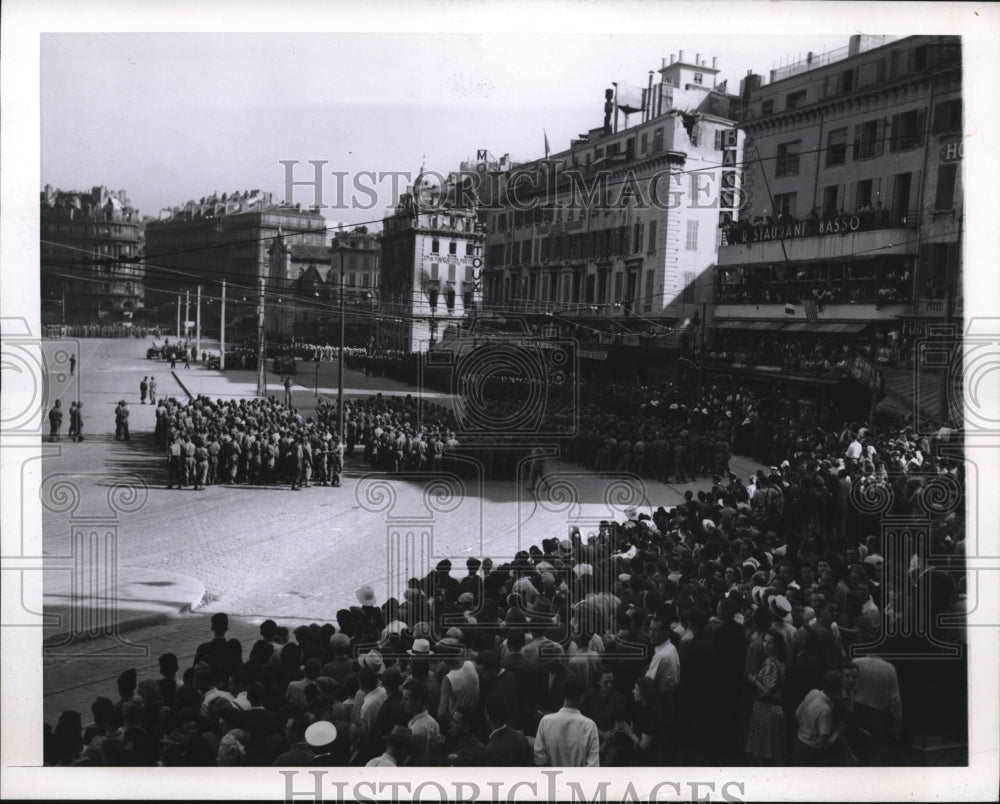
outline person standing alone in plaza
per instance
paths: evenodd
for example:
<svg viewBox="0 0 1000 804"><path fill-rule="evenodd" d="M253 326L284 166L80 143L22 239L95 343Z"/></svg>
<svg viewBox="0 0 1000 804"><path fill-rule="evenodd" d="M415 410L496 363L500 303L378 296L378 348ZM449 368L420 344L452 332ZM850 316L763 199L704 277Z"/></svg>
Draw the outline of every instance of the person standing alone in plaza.
<svg viewBox="0 0 1000 804"><path fill-rule="evenodd" d="M291 408L292 404L292 386L293 384L290 375L287 375L284 379L283 384L285 396L284 397L286 406Z"/></svg>
<svg viewBox="0 0 1000 804"><path fill-rule="evenodd" d="M76 442L77 424L77 402L71 402L69 417L69 421L70 419L68 434L72 442Z"/></svg>
<svg viewBox="0 0 1000 804"><path fill-rule="evenodd" d="M61 407L61 401L57 399L49 413L50 431L49 442L54 442L59 439L63 417L63 413Z"/></svg>
<svg viewBox="0 0 1000 804"><path fill-rule="evenodd" d="M150 404L156 405L156 381L154 376L150 376L149 379L148 388Z"/></svg>
<svg viewBox="0 0 1000 804"><path fill-rule="evenodd" d="M128 427L129 410L126 400L121 400L115 410L116 435L116 439L126 441L130 440L129 425Z"/></svg>
<svg viewBox="0 0 1000 804"><path fill-rule="evenodd" d="M144 405L146 401L148 389L148 376L143 378L139 385L140 393L140 403Z"/></svg>
<svg viewBox="0 0 1000 804"><path fill-rule="evenodd" d="M75 373L76 359L75 355L71 354L69 358L70 372L70 376L73 376Z"/></svg>
<svg viewBox="0 0 1000 804"><path fill-rule="evenodd" d="M76 402L71 404L70 419L70 430L69 434L74 442L82 442L84 439L82 431L82 402Z"/></svg>

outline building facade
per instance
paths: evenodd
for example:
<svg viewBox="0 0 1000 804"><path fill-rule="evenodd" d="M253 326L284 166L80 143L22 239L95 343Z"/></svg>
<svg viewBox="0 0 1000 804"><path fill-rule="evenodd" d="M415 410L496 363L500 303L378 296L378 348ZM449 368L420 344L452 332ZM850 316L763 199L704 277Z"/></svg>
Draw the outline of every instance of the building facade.
<svg viewBox="0 0 1000 804"><path fill-rule="evenodd" d="M138 211L131 204L124 190L112 192L105 187L95 187L89 192L63 191L46 184L40 196L40 264L42 324L113 324L139 322L143 319L145 270L143 260L144 226Z"/></svg>
<svg viewBox="0 0 1000 804"><path fill-rule="evenodd" d="M193 293L201 284L203 298L202 327L215 330L219 325L222 280L226 280L228 325L235 335L256 332L261 279L265 280L265 306L267 326L275 326L279 318L268 311L269 306L278 304L283 287L268 285L272 269L271 246L280 232L289 245L325 247L326 241L326 221L317 210L289 204L275 203L271 194L254 191L215 195L162 211L160 219L147 221L147 302L151 306L155 305L160 322L171 325L185 290Z"/></svg>
<svg viewBox="0 0 1000 804"><path fill-rule="evenodd" d="M329 245L290 243L282 232L273 239L270 251L271 260L269 285L280 292L278 303L269 308L268 331L281 340L312 343L320 345L335 344L340 336L340 294L343 281L345 321L345 340L349 346L366 346L374 335L373 321L377 298L381 247L377 237L362 226L349 231L336 231Z"/></svg>
<svg viewBox="0 0 1000 804"><path fill-rule="evenodd" d="M453 190L447 180L444 188L423 186L412 188L402 196L393 214L384 219L381 239L382 253L379 312L375 340L375 349L412 352L425 352L441 341L456 335L472 323L482 303L481 269L483 258L484 237L477 210L472 204L456 206Z"/></svg>
<svg viewBox="0 0 1000 804"><path fill-rule="evenodd" d="M914 36L887 42L884 37L854 37L848 47L781 68L750 92L742 156L742 194L738 221L724 228L716 275L714 323L716 350L776 333L772 348L781 347L781 338L810 339L820 355L829 343L838 349L842 371L848 371L857 347L881 338L892 340L897 357L900 343L926 335L929 324L947 322L961 315L962 153L961 39L953 36Z"/></svg>
<svg viewBox="0 0 1000 804"><path fill-rule="evenodd" d="M508 191L488 215L485 279L485 309L496 312L518 312L539 328L556 322L562 331L587 344L584 353L604 361L627 348L679 347L682 332L695 335L702 320L709 314L721 210L733 215L738 189L735 156L743 134L734 128L742 102L717 81L718 69L698 56L685 61L683 52L663 62L658 85L650 84L628 107L608 89L604 124L573 141L570 148L522 166L505 177ZM640 116L634 125L617 126L618 110Z"/></svg>

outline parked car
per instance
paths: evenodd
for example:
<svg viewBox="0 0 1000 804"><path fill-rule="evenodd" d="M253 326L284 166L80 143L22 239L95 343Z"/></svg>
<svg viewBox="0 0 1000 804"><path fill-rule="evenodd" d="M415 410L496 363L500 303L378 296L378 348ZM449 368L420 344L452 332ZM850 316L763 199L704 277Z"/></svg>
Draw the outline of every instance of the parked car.
<svg viewBox="0 0 1000 804"><path fill-rule="evenodd" d="M279 356L274 359L272 366L272 372L279 374L296 374L296 359L292 356Z"/></svg>
<svg viewBox="0 0 1000 804"><path fill-rule="evenodd" d="M154 346L147 349L146 356L147 359L160 359L162 356L162 348L160 347Z"/></svg>
<svg viewBox="0 0 1000 804"><path fill-rule="evenodd" d="M220 370L221 366L221 356L216 354L212 354L208 358L206 364L208 369Z"/></svg>

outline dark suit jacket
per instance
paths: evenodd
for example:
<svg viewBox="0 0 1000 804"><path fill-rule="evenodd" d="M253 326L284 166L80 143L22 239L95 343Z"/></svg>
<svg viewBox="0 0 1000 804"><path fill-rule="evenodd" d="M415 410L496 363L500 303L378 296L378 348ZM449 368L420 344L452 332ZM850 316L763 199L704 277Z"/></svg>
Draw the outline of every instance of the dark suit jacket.
<svg viewBox="0 0 1000 804"><path fill-rule="evenodd" d="M533 759L529 744L525 736L520 732L507 726L503 726L492 735L484 749L483 762L484 766L511 767L520 767L532 765Z"/></svg>

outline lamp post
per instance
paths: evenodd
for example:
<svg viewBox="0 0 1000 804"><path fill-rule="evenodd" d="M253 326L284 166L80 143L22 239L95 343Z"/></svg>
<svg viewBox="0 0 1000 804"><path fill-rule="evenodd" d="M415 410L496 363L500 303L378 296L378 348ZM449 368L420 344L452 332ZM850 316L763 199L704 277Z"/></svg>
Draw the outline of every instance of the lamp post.
<svg viewBox="0 0 1000 804"><path fill-rule="evenodd" d="M432 349L435 343L436 327L436 322L435 317L439 294L439 286L436 281L428 286L427 293L431 310L430 325L430 345Z"/></svg>
<svg viewBox="0 0 1000 804"><path fill-rule="evenodd" d="M196 340L196 352L199 357L201 354L201 287L200 283L197 287L196 318L196 332L195 336Z"/></svg>
<svg viewBox="0 0 1000 804"><path fill-rule="evenodd" d="M340 298L339 302L340 318L340 333L338 363L338 433L342 441L345 437L344 426L344 357L345 335L345 309L344 286L344 256L343 247L340 247Z"/></svg>
<svg viewBox="0 0 1000 804"><path fill-rule="evenodd" d="M267 395L265 360L265 300L264 296L265 292L265 278L260 276L259 283L258 326L258 351L257 374L257 396L263 398Z"/></svg>
<svg viewBox="0 0 1000 804"><path fill-rule="evenodd" d="M225 371L226 342L226 280L222 279L220 327L220 371Z"/></svg>

